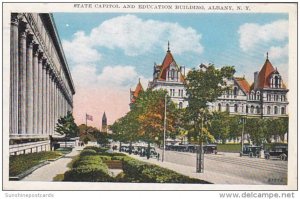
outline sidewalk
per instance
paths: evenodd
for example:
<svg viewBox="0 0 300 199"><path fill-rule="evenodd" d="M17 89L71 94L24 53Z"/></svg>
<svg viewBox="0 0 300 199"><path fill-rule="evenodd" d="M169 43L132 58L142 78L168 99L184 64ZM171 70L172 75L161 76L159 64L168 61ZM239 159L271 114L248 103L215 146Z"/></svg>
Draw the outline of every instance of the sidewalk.
<svg viewBox="0 0 300 199"><path fill-rule="evenodd" d="M246 179L238 177L230 176L224 174L212 172L207 170L203 173L196 173L196 168L194 167L177 164L164 161L165 162L161 162L161 160L157 161L159 160L152 158L148 159L145 157L141 157L137 155L132 155L126 154L131 157L145 162L154 164L159 166L165 168L169 169L184 175L194 178L196 178L210 182L214 184L224 184L228 185L233 184L245 184L252 185L250 184L257 185L262 184L261 182L250 180L252 179Z"/></svg>
<svg viewBox="0 0 300 199"><path fill-rule="evenodd" d="M48 182L53 181L53 179L57 174L61 174L65 173L65 172L70 169L67 166L67 164L71 161L74 156L78 155L83 148L81 147L77 147L73 148L72 152L63 157L44 166L36 170L21 180L22 181L44 181Z"/></svg>

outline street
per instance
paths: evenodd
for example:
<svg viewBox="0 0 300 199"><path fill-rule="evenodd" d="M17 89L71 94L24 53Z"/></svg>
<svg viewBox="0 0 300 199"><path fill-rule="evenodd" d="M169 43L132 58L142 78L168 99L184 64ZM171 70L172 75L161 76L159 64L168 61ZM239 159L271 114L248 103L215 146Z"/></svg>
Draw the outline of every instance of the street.
<svg viewBox="0 0 300 199"><path fill-rule="evenodd" d="M219 174L224 178L224 176L240 178L251 181L256 182L259 184L271 184L282 185L287 184L287 161L282 161L275 159L269 160L254 158L250 158L246 156L240 157L238 153L223 153L221 152L216 155L214 154L205 154L204 159L204 173L210 173ZM195 167L196 171L196 154L194 153L181 152L171 151L166 151L165 156L165 161L182 165ZM162 155L162 151L159 149L156 150ZM226 184L226 178L223 183Z"/></svg>

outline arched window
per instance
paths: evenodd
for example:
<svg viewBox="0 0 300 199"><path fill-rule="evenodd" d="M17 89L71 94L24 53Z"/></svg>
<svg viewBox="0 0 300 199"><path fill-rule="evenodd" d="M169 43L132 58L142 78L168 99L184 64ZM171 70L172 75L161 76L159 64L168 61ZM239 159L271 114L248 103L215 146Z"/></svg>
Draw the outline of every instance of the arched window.
<svg viewBox="0 0 300 199"><path fill-rule="evenodd" d="M179 109L182 109L183 107L183 103L181 102L179 102Z"/></svg>
<svg viewBox="0 0 300 199"><path fill-rule="evenodd" d="M218 111L221 111L221 104L219 102L218 107Z"/></svg>
<svg viewBox="0 0 300 199"><path fill-rule="evenodd" d="M278 114L278 107L276 105L274 108L274 114Z"/></svg>
<svg viewBox="0 0 300 199"><path fill-rule="evenodd" d="M286 114L285 111L285 107L281 107L281 113L282 115Z"/></svg>
<svg viewBox="0 0 300 199"><path fill-rule="evenodd" d="M173 68L171 71L171 79L174 79L175 71Z"/></svg>
<svg viewBox="0 0 300 199"><path fill-rule="evenodd" d="M260 92L258 90L256 94L256 99L259 100L260 100Z"/></svg>
<svg viewBox="0 0 300 199"><path fill-rule="evenodd" d="M256 108L256 113L259 114L260 114L260 107L258 105Z"/></svg>
<svg viewBox="0 0 300 199"><path fill-rule="evenodd" d="M254 106L252 105L250 109L250 113L254 113Z"/></svg>
<svg viewBox="0 0 300 199"><path fill-rule="evenodd" d="M229 104L226 104L226 111L229 112L230 112L230 109Z"/></svg>
<svg viewBox="0 0 300 199"><path fill-rule="evenodd" d="M278 88L279 86L279 80L278 76L275 76L275 88Z"/></svg>
<svg viewBox="0 0 300 199"><path fill-rule="evenodd" d="M267 106L267 114L271 114L271 107L269 106Z"/></svg>
<svg viewBox="0 0 300 199"><path fill-rule="evenodd" d="M235 96L239 95L238 94L238 88L236 87L234 87L233 94Z"/></svg>
<svg viewBox="0 0 300 199"><path fill-rule="evenodd" d="M236 103L234 106L234 112L236 112L237 114L238 110L238 105Z"/></svg>

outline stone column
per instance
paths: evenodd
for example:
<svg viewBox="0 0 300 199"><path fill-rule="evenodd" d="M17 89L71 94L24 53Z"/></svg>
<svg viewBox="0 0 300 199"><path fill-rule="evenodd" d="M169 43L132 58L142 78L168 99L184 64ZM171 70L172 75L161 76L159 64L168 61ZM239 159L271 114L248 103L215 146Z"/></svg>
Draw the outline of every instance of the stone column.
<svg viewBox="0 0 300 199"><path fill-rule="evenodd" d="M51 68L49 75L49 94L48 101L49 99L48 106L48 111L49 109L48 114L49 112L48 116L49 115L48 125L49 129L48 127L49 131L48 134L51 135L52 135L52 126L53 128L52 121L52 112L53 114L52 110L53 100L52 96L53 94L53 88L52 79L53 71Z"/></svg>
<svg viewBox="0 0 300 199"><path fill-rule="evenodd" d="M33 134L33 64L32 60L33 56L33 34L30 32L29 31L27 38L27 47L26 72L26 83L27 87L26 94L27 92L26 99L26 103L27 107L26 112L27 117L26 118L26 134Z"/></svg>
<svg viewBox="0 0 300 199"><path fill-rule="evenodd" d="M47 93L46 100L46 114L45 112L46 118L46 134L49 135L50 129L49 130L50 124L49 126L50 116L50 104L49 106L50 102L50 67L48 63L47 67L46 82L47 87L46 85L47 90L46 93Z"/></svg>
<svg viewBox="0 0 300 199"><path fill-rule="evenodd" d="M12 134L18 134L18 94L19 68L19 56L18 51L19 53L18 45L19 39L18 28L19 22L18 17L16 13L12 13L11 16L10 43L10 114L9 133Z"/></svg>
<svg viewBox="0 0 300 199"><path fill-rule="evenodd" d="M47 128L47 117L48 119L47 110L47 105L48 87L47 79L48 73L48 64L46 58L43 58L43 62L42 60L43 65L42 76L43 86L42 104L42 108L43 118L42 122L43 130L43 134L46 135L48 131Z"/></svg>
<svg viewBox="0 0 300 199"><path fill-rule="evenodd" d="M40 50L39 52L38 63L38 134L43 134L43 100L43 81L43 54Z"/></svg>
<svg viewBox="0 0 300 199"><path fill-rule="evenodd" d="M19 86L18 84L19 97L18 101L19 101L18 122L18 133L21 134L26 134L26 116L27 118L26 109L26 39L27 35L26 30L26 26L27 24L21 20L19 28Z"/></svg>
<svg viewBox="0 0 300 199"><path fill-rule="evenodd" d="M39 106L39 101L38 94L40 85L39 82L39 62L38 58L39 52L39 45L35 43L33 46L33 132L34 134L38 134L39 132L39 122L38 124L39 118L38 116L39 110L38 111Z"/></svg>

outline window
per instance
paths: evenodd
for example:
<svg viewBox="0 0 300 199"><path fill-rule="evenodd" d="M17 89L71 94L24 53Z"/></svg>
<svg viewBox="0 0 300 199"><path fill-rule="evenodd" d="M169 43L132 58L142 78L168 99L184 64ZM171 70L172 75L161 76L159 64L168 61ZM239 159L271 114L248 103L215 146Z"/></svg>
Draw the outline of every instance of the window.
<svg viewBox="0 0 300 199"><path fill-rule="evenodd" d="M249 109L248 111L249 108L247 104L246 109L246 113L248 113Z"/></svg>
<svg viewBox="0 0 300 199"><path fill-rule="evenodd" d="M256 113L259 114L260 114L260 107L258 105L256 108Z"/></svg>
<svg viewBox="0 0 300 199"><path fill-rule="evenodd" d="M256 94L256 99L259 100L260 100L260 94L259 90Z"/></svg>
<svg viewBox="0 0 300 199"><path fill-rule="evenodd" d="M267 96L267 101L271 101L271 95L269 93Z"/></svg>
<svg viewBox="0 0 300 199"><path fill-rule="evenodd" d="M183 103L181 102L179 102L179 109L182 109L183 105Z"/></svg>
<svg viewBox="0 0 300 199"><path fill-rule="evenodd" d="M174 79L175 71L173 68L171 71L171 79Z"/></svg>
<svg viewBox="0 0 300 199"><path fill-rule="evenodd" d="M218 111L221 111L221 104L219 102L218 107Z"/></svg>
<svg viewBox="0 0 300 199"><path fill-rule="evenodd" d="M234 106L234 112L236 112L237 114L238 110L238 105L236 103Z"/></svg>
<svg viewBox="0 0 300 199"><path fill-rule="evenodd" d="M252 105L250 109L250 113L254 113L254 106Z"/></svg>
<svg viewBox="0 0 300 199"><path fill-rule="evenodd" d="M275 95L275 101L279 101L279 95Z"/></svg>
<svg viewBox="0 0 300 199"><path fill-rule="evenodd" d="M234 87L233 94L235 96L239 95L238 94L238 88L236 87Z"/></svg>
<svg viewBox="0 0 300 199"><path fill-rule="evenodd" d="M278 88L279 86L279 80L278 76L275 76L275 88Z"/></svg>
<svg viewBox="0 0 300 199"><path fill-rule="evenodd" d="M285 113L285 107L282 107L281 110L281 114L284 115Z"/></svg>
<svg viewBox="0 0 300 199"><path fill-rule="evenodd" d="M278 114L278 107L276 105L274 108L274 114Z"/></svg>
<svg viewBox="0 0 300 199"><path fill-rule="evenodd" d="M271 107L269 105L267 108L267 114L271 114Z"/></svg>
<svg viewBox="0 0 300 199"><path fill-rule="evenodd" d="M230 109L229 104L226 104L226 111L229 112L230 112Z"/></svg>

